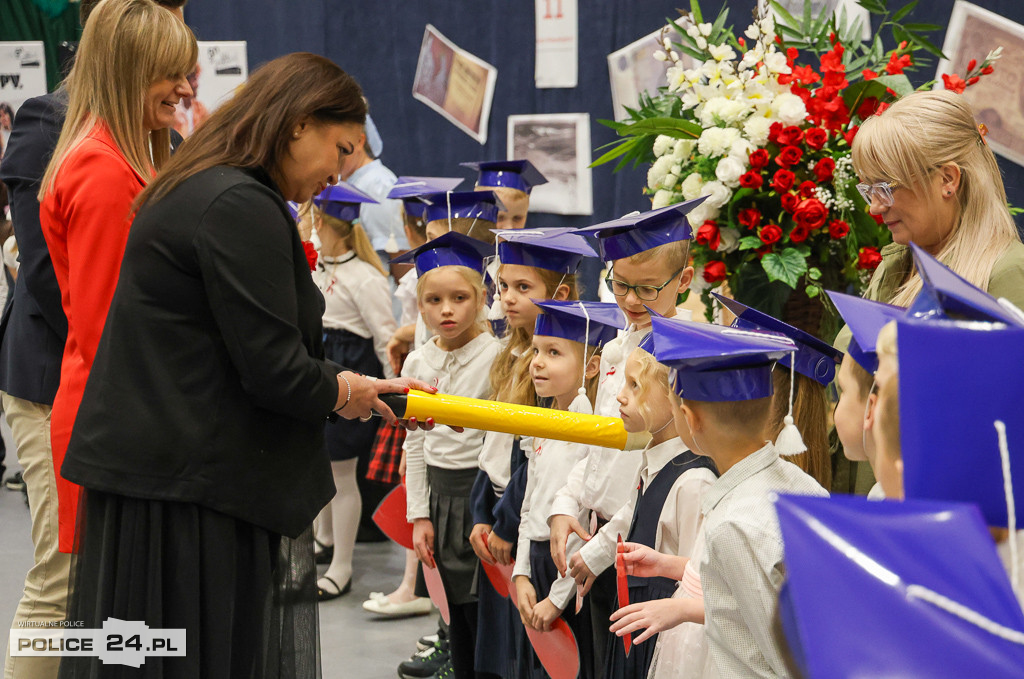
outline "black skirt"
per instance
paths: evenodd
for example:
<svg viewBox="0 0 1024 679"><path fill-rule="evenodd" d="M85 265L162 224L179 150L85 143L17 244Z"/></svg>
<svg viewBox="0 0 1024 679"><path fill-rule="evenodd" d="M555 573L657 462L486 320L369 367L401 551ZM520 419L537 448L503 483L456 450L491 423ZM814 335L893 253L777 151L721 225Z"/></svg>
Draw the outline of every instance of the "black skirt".
<svg viewBox="0 0 1024 679"><path fill-rule="evenodd" d="M377 430L381 422L381 418L373 418L365 422L355 419L338 418L333 422L325 424L325 445L331 460L338 461L356 458L363 458L365 464L369 462ZM324 328L324 346L326 358L363 374L379 378L383 378L383 370L375 352L372 338L364 338L346 330L330 328Z"/></svg>
<svg viewBox="0 0 1024 679"><path fill-rule="evenodd" d="M84 628L101 628L108 617L145 623L152 629L186 629L185 657L147 657L140 668L102 663L98 658L64 657L60 668L59 679L101 679L126 677L153 679L318 679L320 675L319 631L311 530L294 540L195 504L140 499L84 489L76 538L77 553L73 567L68 620L82 621Z"/></svg>

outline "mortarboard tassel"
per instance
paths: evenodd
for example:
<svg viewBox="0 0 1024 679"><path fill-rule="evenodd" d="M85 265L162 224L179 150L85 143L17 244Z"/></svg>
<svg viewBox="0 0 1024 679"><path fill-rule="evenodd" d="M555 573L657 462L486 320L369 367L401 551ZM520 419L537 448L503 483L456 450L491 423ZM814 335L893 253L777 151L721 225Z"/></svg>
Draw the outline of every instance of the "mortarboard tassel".
<svg viewBox="0 0 1024 679"><path fill-rule="evenodd" d="M775 446L780 456L794 456L806 452L807 448L798 429L795 424L793 416L794 389L795 383L795 352L791 352L791 376L788 413L784 419L784 427L776 439Z"/></svg>
<svg viewBox="0 0 1024 679"><path fill-rule="evenodd" d="M583 370L581 384L578 393L569 406L568 411L576 413L593 414L593 407L587 395L586 384L587 350L589 343L589 331L590 319L585 304L579 301L579 305L584 314L586 321L583 354Z"/></svg>
<svg viewBox="0 0 1024 679"><path fill-rule="evenodd" d="M491 305L490 305L487 316L488 321L498 321L505 318L505 313L500 301L500 289L498 280L494 280L495 288ZM498 240L496 237L495 242L495 249L494 262L500 266L498 255ZM494 274L497 275L497 268Z"/></svg>
<svg viewBox="0 0 1024 679"><path fill-rule="evenodd" d="M1020 595L1019 568L1016 528L1015 501L1013 493L1012 478L1005 423L1000 420L995 420L994 424L998 437L1008 517L1008 533L1011 567L1011 584L1015 594Z"/></svg>

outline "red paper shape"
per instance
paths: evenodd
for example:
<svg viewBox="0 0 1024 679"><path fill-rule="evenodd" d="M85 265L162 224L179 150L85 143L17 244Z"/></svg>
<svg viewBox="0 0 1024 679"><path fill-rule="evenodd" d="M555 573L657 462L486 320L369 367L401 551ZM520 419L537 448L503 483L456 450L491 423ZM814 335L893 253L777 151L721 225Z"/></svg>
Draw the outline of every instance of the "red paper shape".
<svg viewBox="0 0 1024 679"><path fill-rule="evenodd" d="M618 607L621 608L629 605L628 580L625 566L624 555L624 542L620 533L617 537L616 572ZM622 639L626 656L628 657L632 643L631 634L623 634Z"/></svg>
<svg viewBox="0 0 1024 679"><path fill-rule="evenodd" d="M510 598L510 591L514 588L511 585L511 567L505 573L499 563L491 564L481 561L483 570L495 591L503 597ZM483 537L484 546L489 548L488 534L484 532Z"/></svg>
<svg viewBox="0 0 1024 679"><path fill-rule="evenodd" d="M438 609L442 618L446 624L450 624L450 613L446 595L438 569L423 564L422 568L425 582L431 600Z"/></svg>
<svg viewBox="0 0 1024 679"><path fill-rule="evenodd" d="M383 533L398 544L408 549L413 549L413 526L406 519L407 500L406 491L404 484L399 484L383 499L373 515L373 520Z"/></svg>
<svg viewBox="0 0 1024 679"><path fill-rule="evenodd" d="M526 628L527 635L536 653L544 668L552 679L576 679L580 665L579 652L577 642L571 630L562 618L557 618L554 622L550 631L544 632L530 628Z"/></svg>

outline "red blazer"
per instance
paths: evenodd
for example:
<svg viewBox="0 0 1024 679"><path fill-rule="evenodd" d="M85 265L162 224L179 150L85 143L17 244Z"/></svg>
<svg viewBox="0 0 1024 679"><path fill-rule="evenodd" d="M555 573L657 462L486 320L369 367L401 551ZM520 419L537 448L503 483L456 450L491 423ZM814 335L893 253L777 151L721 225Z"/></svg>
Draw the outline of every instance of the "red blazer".
<svg viewBox="0 0 1024 679"><path fill-rule="evenodd" d="M80 488L62 477L60 471L74 423L116 286L132 218L131 205L147 182L133 170L113 140L106 125L99 122L66 158L57 174L53 188L47 192L40 206L40 221L61 292L63 310L68 318L68 335L62 359L60 384L54 400L51 418L51 443L57 479L57 494L59 514L59 545L62 552L72 552Z"/></svg>

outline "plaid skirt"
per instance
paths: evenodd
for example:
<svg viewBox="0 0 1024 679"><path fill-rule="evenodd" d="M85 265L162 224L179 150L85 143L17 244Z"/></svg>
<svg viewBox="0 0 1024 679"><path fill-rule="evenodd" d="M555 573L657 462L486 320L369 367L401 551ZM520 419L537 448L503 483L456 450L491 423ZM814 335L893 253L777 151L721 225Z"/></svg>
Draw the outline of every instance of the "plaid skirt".
<svg viewBox="0 0 1024 679"><path fill-rule="evenodd" d="M403 444L407 433L403 426L383 423L378 429L372 446L371 457L366 477L371 480L390 485L395 485L400 482L399 468Z"/></svg>

